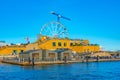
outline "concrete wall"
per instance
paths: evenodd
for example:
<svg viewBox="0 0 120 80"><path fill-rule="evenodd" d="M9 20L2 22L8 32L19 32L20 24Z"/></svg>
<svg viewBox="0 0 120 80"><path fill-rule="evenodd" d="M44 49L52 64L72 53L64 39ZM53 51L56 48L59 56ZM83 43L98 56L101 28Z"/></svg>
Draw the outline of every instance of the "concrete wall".
<svg viewBox="0 0 120 80"><path fill-rule="evenodd" d="M22 60L23 59L28 60L30 58L32 60L33 56L35 60L38 59L36 60L43 61L56 60L63 60L65 57L66 56L68 60L69 59L71 58L71 52L72 54L71 50L69 50L59 53L49 50L37 50L39 51L35 51L26 53L27 52L20 54L19 55L20 59ZM50 55L51 53L54 54L54 57L51 57ZM60 59L58 57L59 54L60 56L59 55ZM68 55L65 54L67 53ZM37 56L37 57L36 58L36 56Z"/></svg>
<svg viewBox="0 0 120 80"><path fill-rule="evenodd" d="M19 57L21 60L24 59L28 60L30 57L31 61L34 56L35 60L37 59L38 60L42 60L42 50L38 50L40 51L27 52L19 54ZM37 55L36 56L36 54L37 54Z"/></svg>

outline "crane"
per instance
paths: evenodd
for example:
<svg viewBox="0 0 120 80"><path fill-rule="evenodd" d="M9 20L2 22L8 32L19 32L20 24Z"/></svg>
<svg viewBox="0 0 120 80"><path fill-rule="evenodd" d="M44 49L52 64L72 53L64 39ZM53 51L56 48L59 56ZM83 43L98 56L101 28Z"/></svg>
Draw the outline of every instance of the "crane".
<svg viewBox="0 0 120 80"><path fill-rule="evenodd" d="M61 18L62 18L70 21L71 19L63 16L59 14L54 12L55 11L51 11L51 15L52 14L57 16L57 20L59 23L60 19Z"/></svg>
<svg viewBox="0 0 120 80"><path fill-rule="evenodd" d="M24 38L27 42L28 45L30 43L29 38L30 37L25 37L27 38Z"/></svg>

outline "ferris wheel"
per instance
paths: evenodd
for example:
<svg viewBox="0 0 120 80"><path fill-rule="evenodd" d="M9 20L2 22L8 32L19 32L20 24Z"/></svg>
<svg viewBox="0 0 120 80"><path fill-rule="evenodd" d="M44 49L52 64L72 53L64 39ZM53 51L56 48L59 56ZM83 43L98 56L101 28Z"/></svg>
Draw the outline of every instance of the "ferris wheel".
<svg viewBox="0 0 120 80"><path fill-rule="evenodd" d="M51 21L53 22L46 23L46 24L42 26L40 33L40 35L45 36L52 38L68 38L68 32L66 28L67 27L63 27L65 26L59 22L55 21Z"/></svg>

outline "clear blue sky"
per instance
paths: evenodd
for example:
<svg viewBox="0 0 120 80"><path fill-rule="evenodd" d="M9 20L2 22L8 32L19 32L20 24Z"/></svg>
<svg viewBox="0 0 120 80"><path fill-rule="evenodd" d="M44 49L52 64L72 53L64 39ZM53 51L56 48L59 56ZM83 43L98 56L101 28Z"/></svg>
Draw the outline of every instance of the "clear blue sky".
<svg viewBox="0 0 120 80"><path fill-rule="evenodd" d="M65 16L71 18L71 21L69 21L61 19L61 21L67 28L69 32L69 37L72 38L89 39L91 43L97 43L101 45L106 50L115 50L120 49L120 33L119 35L120 29L120 0L0 0L0 40L4 40L9 43L23 43L25 42L24 38L28 36L30 37L31 41L33 41L37 38L37 34L39 34L41 27L46 23L57 19L56 18L54 15L50 14L50 11L54 11L60 13Z"/></svg>

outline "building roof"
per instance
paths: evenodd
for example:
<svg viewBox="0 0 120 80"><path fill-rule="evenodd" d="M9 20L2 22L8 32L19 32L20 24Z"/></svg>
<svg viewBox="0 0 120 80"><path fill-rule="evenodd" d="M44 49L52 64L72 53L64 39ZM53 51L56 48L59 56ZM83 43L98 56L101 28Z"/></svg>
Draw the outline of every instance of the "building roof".
<svg viewBox="0 0 120 80"><path fill-rule="evenodd" d="M56 50L51 50L54 52L60 53L63 52L71 50L69 49L58 49Z"/></svg>
<svg viewBox="0 0 120 80"><path fill-rule="evenodd" d="M40 50L30 50L22 52L19 54L29 54L33 52L40 51L42 50Z"/></svg>

